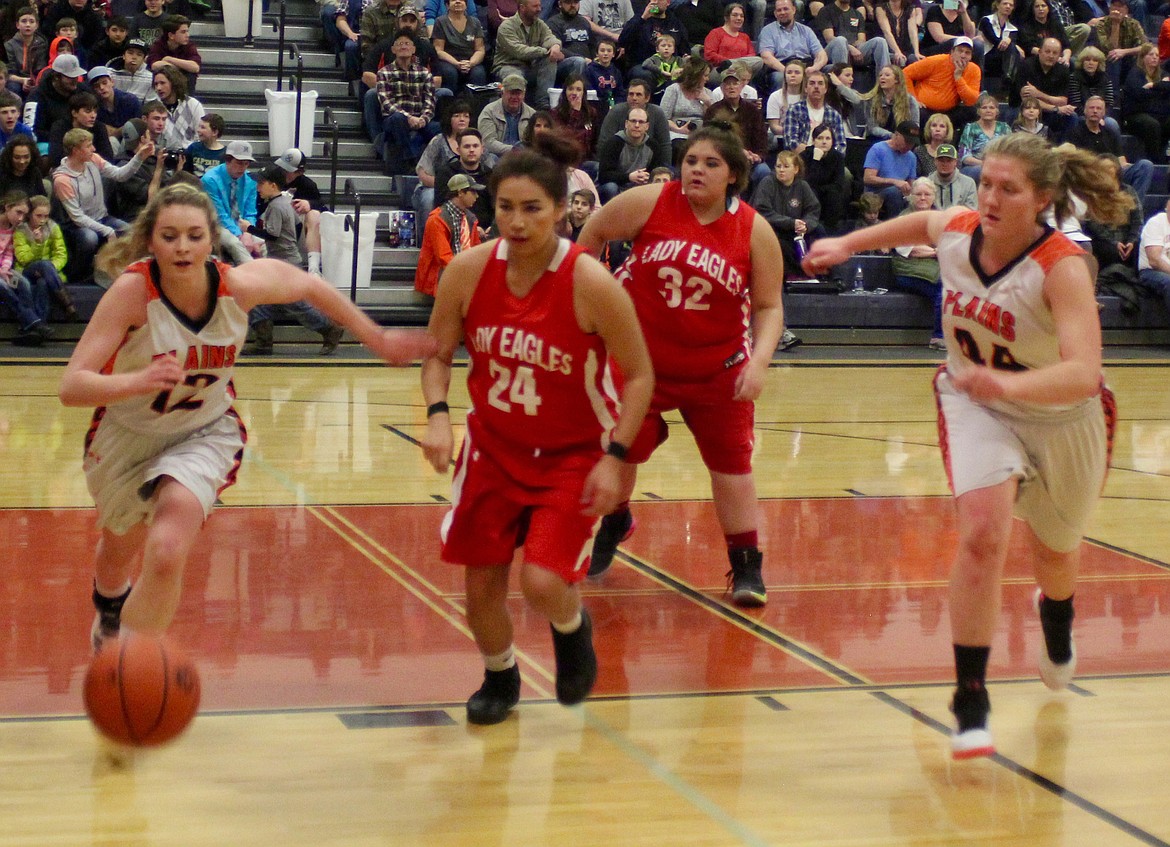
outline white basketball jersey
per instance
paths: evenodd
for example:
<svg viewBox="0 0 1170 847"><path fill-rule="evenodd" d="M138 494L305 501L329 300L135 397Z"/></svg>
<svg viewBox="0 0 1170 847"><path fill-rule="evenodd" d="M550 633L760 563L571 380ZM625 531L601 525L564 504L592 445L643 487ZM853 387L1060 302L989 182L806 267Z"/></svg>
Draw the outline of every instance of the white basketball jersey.
<svg viewBox="0 0 1170 847"><path fill-rule="evenodd" d="M140 273L146 278L147 324L128 333L116 353L103 369L103 373L124 373L144 370L155 357L173 353L185 370L185 379L171 390L129 398L107 406L103 412L125 428L145 434L176 435L193 432L216 420L230 408L235 395L231 379L234 364L245 340L248 328L247 313L236 304L226 284L227 264L209 261L207 268L210 318L201 324L192 321L170 304L158 283L158 268L152 259L131 265L126 272Z"/></svg>
<svg viewBox="0 0 1170 847"><path fill-rule="evenodd" d="M1064 235L1049 229L1025 252L994 275L983 274L972 254L982 236L979 212L969 211L953 216L936 245L944 289L942 320L948 351L947 370L955 374L968 362L1011 371L1037 369L1062 361L1053 317L1044 297L1044 279L1055 263L1069 256L1085 256L1084 252ZM1027 417L1048 417L1082 404L1064 407L998 401L987 405L1008 414Z"/></svg>

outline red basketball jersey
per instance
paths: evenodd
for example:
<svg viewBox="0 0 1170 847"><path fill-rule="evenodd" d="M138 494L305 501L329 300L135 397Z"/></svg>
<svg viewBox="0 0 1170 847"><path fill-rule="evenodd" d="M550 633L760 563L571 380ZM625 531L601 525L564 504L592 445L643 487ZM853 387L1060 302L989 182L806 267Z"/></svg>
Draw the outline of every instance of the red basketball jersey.
<svg viewBox="0 0 1170 847"><path fill-rule="evenodd" d="M756 211L734 198L727 212L708 226L699 223L678 182L667 183L649 219L634 243L629 257L616 274L633 299L657 376L684 381L701 381L750 355L748 332L750 321L751 234Z"/></svg>
<svg viewBox="0 0 1170 847"><path fill-rule="evenodd" d="M511 293L506 285L507 241L499 238L472 297L464 322L465 344L471 358L468 385L472 408L466 419L472 446L487 453L521 485L537 487L549 486L548 470L564 461L596 462L605 447L604 441L616 423L616 395L607 368L607 353L601 337L581 331L575 313L573 273L581 248L563 238L548 268L527 296L520 298Z"/></svg>

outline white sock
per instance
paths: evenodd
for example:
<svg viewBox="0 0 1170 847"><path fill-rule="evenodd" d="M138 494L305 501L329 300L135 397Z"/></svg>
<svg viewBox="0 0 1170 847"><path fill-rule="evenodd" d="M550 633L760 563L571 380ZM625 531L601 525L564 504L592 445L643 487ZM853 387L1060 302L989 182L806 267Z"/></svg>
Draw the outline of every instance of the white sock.
<svg viewBox="0 0 1170 847"><path fill-rule="evenodd" d="M552 627L558 632L562 634L569 634L577 631L582 624L583 618L580 607L573 618L568 622L563 624L559 624L555 622L551 622Z"/></svg>
<svg viewBox="0 0 1170 847"><path fill-rule="evenodd" d="M319 274L321 269L321 252L308 252L308 272L312 274Z"/></svg>
<svg viewBox="0 0 1170 847"><path fill-rule="evenodd" d="M496 672L503 671L511 668L516 665L513 646L509 645L507 649L500 653L495 655L483 657L486 670Z"/></svg>

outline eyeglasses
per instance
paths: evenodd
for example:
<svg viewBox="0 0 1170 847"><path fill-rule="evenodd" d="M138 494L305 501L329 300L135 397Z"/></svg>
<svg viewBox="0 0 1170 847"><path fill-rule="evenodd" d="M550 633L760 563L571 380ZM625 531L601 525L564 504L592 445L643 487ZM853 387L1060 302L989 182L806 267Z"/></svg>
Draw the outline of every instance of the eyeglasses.
<svg viewBox="0 0 1170 847"><path fill-rule="evenodd" d="M648 124L650 121L643 119L639 119L627 118L627 123L638 125Z"/></svg>

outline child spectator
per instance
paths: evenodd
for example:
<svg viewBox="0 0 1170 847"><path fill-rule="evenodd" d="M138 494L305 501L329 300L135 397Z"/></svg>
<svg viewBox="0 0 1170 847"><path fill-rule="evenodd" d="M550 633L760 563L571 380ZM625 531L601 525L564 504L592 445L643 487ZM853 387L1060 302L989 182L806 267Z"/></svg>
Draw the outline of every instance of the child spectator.
<svg viewBox="0 0 1170 847"><path fill-rule="evenodd" d="M585 67L584 77L587 89L597 92L599 116L602 120L615 103L624 102L626 94L622 72L613 64L617 46L612 40L602 39L597 45L595 59Z"/></svg>
<svg viewBox="0 0 1170 847"><path fill-rule="evenodd" d="M106 65L111 61L122 57L125 49L131 28L130 20L126 16L117 15L109 19L106 26L106 35L89 51L89 58L92 66Z"/></svg>
<svg viewBox="0 0 1170 847"><path fill-rule="evenodd" d="M199 123L197 131L197 140L189 145L186 152L186 170L201 178L205 172L224 161L226 146L220 139L226 128L225 120L217 113L206 113Z"/></svg>
<svg viewBox="0 0 1170 847"><path fill-rule="evenodd" d="M45 183L41 157L34 137L16 133L0 152L0 196L16 189L23 191L27 197L45 193Z"/></svg>
<svg viewBox="0 0 1170 847"><path fill-rule="evenodd" d="M34 8L26 6L17 10L17 30L15 36L4 44L9 72L9 88L24 98L31 92L40 73L48 64L48 41L38 31L38 17Z"/></svg>
<svg viewBox="0 0 1170 847"><path fill-rule="evenodd" d="M0 198L0 299L16 316L20 330L13 343L22 346L39 346L43 340L53 335L44 318L48 308L43 285L35 289L29 281L15 270L14 238L16 229L23 221L28 212L27 196L21 191L12 191Z"/></svg>
<svg viewBox="0 0 1170 847"><path fill-rule="evenodd" d="M21 103L18 97L9 90L0 90L0 148L6 145L13 136L23 134L30 137L34 136L33 130L20 120Z"/></svg>
<svg viewBox="0 0 1170 847"><path fill-rule="evenodd" d="M575 243L580 232L595 208L595 201L592 192L582 189L573 192L571 196L567 218L570 230L570 237Z"/></svg>
<svg viewBox="0 0 1170 847"><path fill-rule="evenodd" d="M855 203L858 213L858 217L847 222L846 232L877 224L883 207L883 200L881 196L872 192L864 192ZM874 252L888 253L888 250L883 249Z"/></svg>
<svg viewBox="0 0 1170 847"><path fill-rule="evenodd" d="M809 243L820 227L820 203L812 189L801 177L803 170L803 159L793 151L781 151L777 157L772 177L761 180L752 193L750 204L771 225L779 240L784 259L785 279L803 279L805 275L799 264L803 251L798 255L793 242L799 237Z"/></svg>
<svg viewBox="0 0 1170 847"><path fill-rule="evenodd" d="M145 9L136 16L137 38L143 41L145 45L152 45L163 35L162 24L167 15L164 9L164 0L144 0Z"/></svg>
<svg viewBox="0 0 1170 847"><path fill-rule="evenodd" d="M300 268L302 259L297 240L297 217L290 198L283 192L285 173L276 166L270 166L253 177L259 197L266 202L265 209L252 233L266 242L268 256ZM307 328L320 333L324 337L320 355L329 355L335 351L343 334L342 328L332 322L306 301L255 306L249 313L249 324L255 334L254 344L245 351L255 355L270 355L273 350L274 319L288 314Z"/></svg>
<svg viewBox="0 0 1170 847"><path fill-rule="evenodd" d="M1021 100L1020 113L1011 126L1013 132L1023 132L1039 136L1043 138L1049 138L1049 127L1040 120L1042 110L1040 102L1036 97L1026 97Z"/></svg>
<svg viewBox="0 0 1170 847"><path fill-rule="evenodd" d="M673 171L669 168L660 166L651 170L650 175L650 184L663 184L672 181L674 177Z"/></svg>
<svg viewBox="0 0 1170 847"><path fill-rule="evenodd" d="M114 161L115 155L106 126L97 121L98 107L96 98L91 92L79 90L69 98L69 118L59 119L51 126L49 136L49 146L46 156L49 163L59 163L64 156L63 141L65 133L74 128L81 128L90 132L93 137L94 148L97 154L107 161Z"/></svg>
<svg viewBox="0 0 1170 847"><path fill-rule="evenodd" d="M194 93L202 63L202 59L196 47L190 40L190 19L181 15L170 15L163 20L161 37L153 43L148 54L146 65L156 74L165 67L175 67L186 76L188 93Z"/></svg>
<svg viewBox="0 0 1170 847"><path fill-rule="evenodd" d="M50 42L49 53L49 65L41 70L36 78L36 84L39 86L51 69L54 62L60 55L74 55L73 43L69 39L62 37L57 37ZM83 77L84 71L78 59L77 66L79 73L79 79ZM38 99L34 93L33 99Z"/></svg>
<svg viewBox="0 0 1170 847"><path fill-rule="evenodd" d="M145 42L136 38L131 38L127 42L121 61L117 64L118 60L111 60L111 67L114 71L115 86L120 90L125 91L137 97L141 102L153 96L153 74L145 65L147 50Z"/></svg>
<svg viewBox="0 0 1170 847"><path fill-rule="evenodd" d="M99 65L91 69L87 75L87 80L97 100L97 121L105 126L116 152L120 152L121 148L122 128L126 122L140 116L142 105L141 101L133 95L116 88L112 70L108 67Z"/></svg>
<svg viewBox="0 0 1170 847"><path fill-rule="evenodd" d="M64 17L58 20L54 38L50 45L50 60L61 53L60 44L62 40L69 43L67 52L76 55L84 68L87 57L85 49L78 42L78 25L75 19L68 17ZM55 55L52 46L55 42L59 45Z"/></svg>
<svg viewBox="0 0 1170 847"><path fill-rule="evenodd" d="M44 285L50 297L61 306L67 321L78 321L79 315L64 285L65 280L63 274L68 256L63 230L50 218L51 205L48 196L38 195L28 199L28 219L17 227L14 238L14 251L17 271L28 280L31 286Z"/></svg>
<svg viewBox="0 0 1170 847"><path fill-rule="evenodd" d="M642 62L642 68L649 71L654 88L652 101L659 104L667 86L678 79L682 72L682 67L675 53L676 45L674 36L668 33L661 33L656 42L657 52Z"/></svg>

